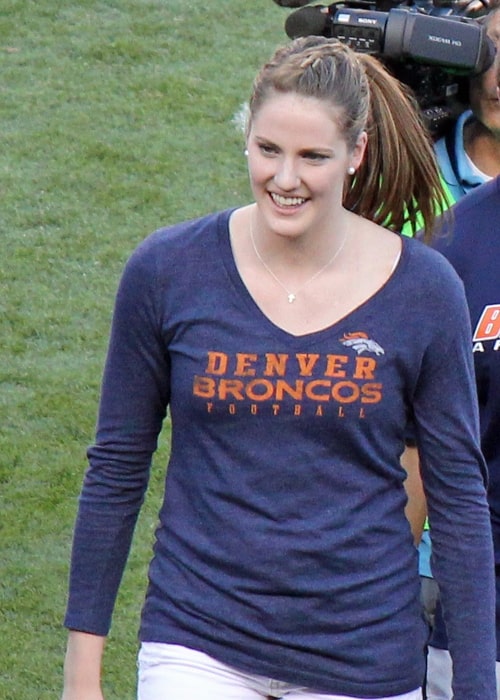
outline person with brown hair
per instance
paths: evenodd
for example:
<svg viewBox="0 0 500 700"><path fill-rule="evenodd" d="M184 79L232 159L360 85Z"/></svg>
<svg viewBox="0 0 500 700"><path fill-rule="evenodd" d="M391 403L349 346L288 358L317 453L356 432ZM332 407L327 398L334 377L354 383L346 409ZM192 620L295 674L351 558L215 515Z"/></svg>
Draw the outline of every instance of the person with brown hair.
<svg viewBox="0 0 500 700"><path fill-rule="evenodd" d="M485 466L480 450L466 302L458 277L444 258L421 242L398 234L406 216L419 209L431 231L442 192L432 146L404 89L370 56L359 56L339 42L311 36L279 49L257 75L250 103L246 148L253 203L157 230L136 249L126 265L118 291L104 375L95 445L90 447L74 537L66 626L69 630L63 700L103 700L99 671L116 595L147 484L151 460L168 407L172 429L171 451L140 629L138 700L258 700L266 697L293 700L420 700L424 674L426 629L421 614L416 548L406 516L405 472L400 462L409 420L415 426L435 543L435 570L446 606L456 665L455 700L495 700L495 659L493 553L485 486Z"/></svg>

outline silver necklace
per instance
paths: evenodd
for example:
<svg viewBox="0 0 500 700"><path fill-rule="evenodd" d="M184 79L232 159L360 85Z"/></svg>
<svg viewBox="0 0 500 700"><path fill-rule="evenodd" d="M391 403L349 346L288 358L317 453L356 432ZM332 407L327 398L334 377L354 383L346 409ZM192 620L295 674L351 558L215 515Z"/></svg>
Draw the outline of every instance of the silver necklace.
<svg viewBox="0 0 500 700"><path fill-rule="evenodd" d="M250 223L250 235L253 248L256 256L266 270L282 288L287 294L288 301L291 305L296 299L298 293L319 276L330 266L339 255L344 247L347 239L347 230L340 245L330 259L311 277L307 280L294 292L290 291L276 275L262 257L257 248L254 236L253 227L253 219L251 216Z"/></svg>

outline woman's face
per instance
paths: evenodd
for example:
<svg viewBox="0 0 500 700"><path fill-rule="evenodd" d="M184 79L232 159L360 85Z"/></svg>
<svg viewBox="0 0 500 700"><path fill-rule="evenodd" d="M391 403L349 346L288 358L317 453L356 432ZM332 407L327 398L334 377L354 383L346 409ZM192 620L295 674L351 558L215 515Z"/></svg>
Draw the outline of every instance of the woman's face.
<svg viewBox="0 0 500 700"><path fill-rule="evenodd" d="M335 215L341 209L344 184L348 167L358 168L362 158L367 136L363 133L353 151L350 151L339 128L335 110L318 99L311 97L303 97L293 93L276 93L267 99L252 118L247 142L250 183L260 214L269 230L286 237L297 237L303 234L321 235L324 231L330 233L335 223Z"/></svg>
<svg viewBox="0 0 500 700"><path fill-rule="evenodd" d="M470 96L470 105L472 110L479 121L483 124L491 131L500 137L500 104L497 97L497 76L500 46L500 10L497 10L488 17L487 30L488 35L495 45L497 52L497 57L493 65L485 72L471 81Z"/></svg>

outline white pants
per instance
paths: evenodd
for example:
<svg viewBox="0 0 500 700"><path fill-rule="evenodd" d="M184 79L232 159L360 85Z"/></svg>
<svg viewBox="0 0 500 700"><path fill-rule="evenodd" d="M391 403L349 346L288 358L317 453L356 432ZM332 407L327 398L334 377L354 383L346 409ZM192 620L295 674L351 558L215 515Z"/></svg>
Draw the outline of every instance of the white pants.
<svg viewBox="0 0 500 700"><path fill-rule="evenodd" d="M142 644L138 659L138 700L256 700L282 698L289 700L370 700L315 692L298 686L256 675L244 673L225 665L198 651L175 645L148 642ZM378 698L375 700L422 700L421 688L409 693L388 698Z"/></svg>
<svg viewBox="0 0 500 700"><path fill-rule="evenodd" d="M427 700L452 700L453 697L451 685L452 681L452 663L449 651L430 646L428 649L427 662L427 679L426 692ZM500 700L500 663L496 662L497 692L497 699Z"/></svg>

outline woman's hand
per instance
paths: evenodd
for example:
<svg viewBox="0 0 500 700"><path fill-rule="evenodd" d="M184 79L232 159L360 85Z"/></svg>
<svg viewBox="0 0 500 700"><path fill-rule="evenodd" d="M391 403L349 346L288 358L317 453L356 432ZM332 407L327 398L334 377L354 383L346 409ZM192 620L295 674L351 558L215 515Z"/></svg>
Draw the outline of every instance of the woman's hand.
<svg viewBox="0 0 500 700"><path fill-rule="evenodd" d="M62 695L61 700L104 700L104 697L101 691L99 689L96 693L89 691L90 692L84 691L70 690L65 688Z"/></svg>

